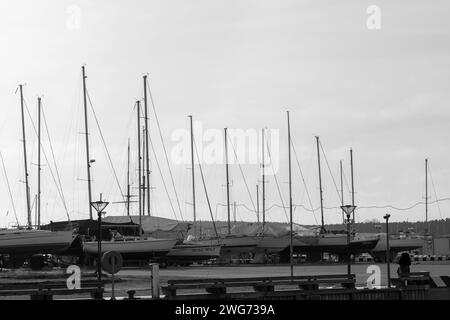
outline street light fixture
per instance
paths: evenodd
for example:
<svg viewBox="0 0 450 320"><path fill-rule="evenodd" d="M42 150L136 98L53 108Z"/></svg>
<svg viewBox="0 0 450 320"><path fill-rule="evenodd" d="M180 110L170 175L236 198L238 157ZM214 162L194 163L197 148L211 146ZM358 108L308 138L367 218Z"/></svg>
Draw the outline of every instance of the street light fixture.
<svg viewBox="0 0 450 320"><path fill-rule="evenodd" d="M351 270L350 251L350 227L351 221L350 223L351 216L354 211L357 207L353 205L344 205L340 208L345 212L347 219L347 272L349 276L351 274Z"/></svg>
<svg viewBox="0 0 450 320"><path fill-rule="evenodd" d="M98 245L97 262L97 275L98 281L101 281L101 228L101 220L103 211L109 203L110 202L106 202L102 201L102 194L100 194L100 200L98 201L92 202L90 203L93 208L97 211L98 217L98 222L97 241Z"/></svg>
<svg viewBox="0 0 450 320"><path fill-rule="evenodd" d="M383 217L386 221L386 254L387 270L388 284L388 288L392 287L391 286L390 263L390 259L391 257L390 253L389 234L389 226L388 221L389 223L390 214L387 214Z"/></svg>

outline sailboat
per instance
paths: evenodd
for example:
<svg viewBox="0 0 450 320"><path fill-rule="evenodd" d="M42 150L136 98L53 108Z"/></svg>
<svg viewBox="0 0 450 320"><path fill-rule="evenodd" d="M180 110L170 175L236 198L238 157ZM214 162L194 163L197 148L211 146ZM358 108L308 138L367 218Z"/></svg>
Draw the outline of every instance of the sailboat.
<svg viewBox="0 0 450 320"><path fill-rule="evenodd" d="M27 228L21 228L18 226L14 229L4 229L0 230L0 254L7 254L11 256L11 260L15 260L22 261L29 258L35 261L37 259L42 260L42 254L64 253L71 245L77 236L73 231L59 231L55 232L51 231L36 229L32 229L31 213L29 195L30 188L29 187L27 161L27 153L25 135L24 106L23 89L23 85L19 85L21 108L23 143L25 183L26 189L27 219ZM38 98L38 140L38 200L37 204L38 220L38 228L40 227L40 151L41 147L40 142L40 130L41 98ZM40 263L36 263L37 268L43 265ZM2 156L2 163L6 175L6 172ZM35 264L31 263L33 268Z"/></svg>
<svg viewBox="0 0 450 320"><path fill-rule="evenodd" d="M166 255L173 247L177 241L176 239L160 239L149 237L140 237L122 236L116 233L109 241L101 240L101 248L102 254L109 251L115 251L120 253L124 259L148 259L161 257ZM96 241L83 242L83 249L85 253L93 255L98 254L98 242Z"/></svg>
<svg viewBox="0 0 450 320"><path fill-rule="evenodd" d="M313 260L320 259L321 252L326 252L339 255L343 255L346 253L348 245L347 232L333 231L326 230L324 224L323 198L320 157L319 138L317 135L316 140L318 160L319 186L321 217L321 225L319 231L313 230L313 234L305 235L300 233L295 236L295 251L309 254ZM352 253L361 253L370 252L377 244L380 238L376 237L367 237L354 234L350 241L350 249Z"/></svg>
<svg viewBox="0 0 450 320"><path fill-rule="evenodd" d="M30 256L36 254L49 254L64 253L70 246L76 236L72 231L54 231L30 229L4 229L0 231L0 254L9 254L13 256Z"/></svg>
<svg viewBox="0 0 450 320"><path fill-rule="evenodd" d="M262 131L262 162L261 166L262 180L262 213L263 221L262 225L261 232L257 234L259 240L257 245L253 251L254 254L252 263L260 263L266 261L266 256L272 254L276 254L281 252L289 246L290 242L290 237L285 235L277 236L266 232L265 209L265 153L265 133L263 128Z"/></svg>
<svg viewBox="0 0 450 320"><path fill-rule="evenodd" d="M204 236L200 235L199 238L196 233L194 237L196 244L202 244L220 246L220 257L218 257L218 261L223 262L229 262L234 258L236 258L243 254L248 254L256 247L259 241L258 237L236 234L231 234L230 209L229 188L228 165L228 156L226 151L226 174L228 223L228 230L227 234L219 234L217 231L214 220L210 211L215 233L215 236ZM194 228L196 228L195 185L194 162L194 146L193 127L192 116L189 116L190 120L191 152L192 180L193 203L194 219ZM227 128L224 129L225 135L225 148L227 152ZM203 180L203 174L201 170L201 165L199 165L201 174ZM208 192L204 183L205 193Z"/></svg>
<svg viewBox="0 0 450 320"><path fill-rule="evenodd" d="M244 234L232 234L231 229L230 201L229 182L229 174L228 151L228 143L227 128L224 128L225 156L226 179L227 201L227 234L220 238L221 244L222 244L221 257L229 260L234 256L238 256L244 253L249 253L247 252L252 251L257 247L261 240L258 236L251 236Z"/></svg>
<svg viewBox="0 0 450 320"><path fill-rule="evenodd" d="M221 245L214 240L206 241L198 241L187 239L182 242L175 245L169 252L166 257L169 262L174 263L189 264L195 262L206 261L212 259L219 258L221 251Z"/></svg>
<svg viewBox="0 0 450 320"><path fill-rule="evenodd" d="M141 209L144 208L144 201L141 201L141 189L139 192L139 234L143 236L122 236L117 232L111 231L111 238L108 240L101 240L101 249L102 253L109 251L115 251L121 253L124 259L147 259L165 256L173 247L176 243L178 239L159 239L151 237L147 237L142 235L141 217L142 213ZM85 67L82 66L83 87L85 118L86 144L88 183L89 201L91 201L90 166L87 115L86 92L86 82ZM91 255L98 254L98 241L83 241L83 251ZM137 125L138 141L139 178L141 174L140 166L141 162L140 137L140 100L137 103L137 117L138 121ZM146 129L148 127L146 86L147 76L144 74L144 96ZM149 174L148 143L148 131L145 130L144 140L146 148L147 178ZM148 197L147 201L148 207L148 214L150 214L150 203ZM127 208L129 213L129 193L127 196ZM149 196L149 185L147 180L147 185L145 188ZM92 210L89 204L90 216L92 220ZM139 189L143 186L139 183ZM145 175L144 177L144 185L145 183Z"/></svg>

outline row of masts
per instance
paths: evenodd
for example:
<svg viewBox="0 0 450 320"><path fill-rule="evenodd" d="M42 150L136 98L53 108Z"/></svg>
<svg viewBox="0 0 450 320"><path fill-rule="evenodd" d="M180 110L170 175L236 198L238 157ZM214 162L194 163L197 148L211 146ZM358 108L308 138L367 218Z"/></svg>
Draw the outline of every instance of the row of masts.
<svg viewBox="0 0 450 320"><path fill-rule="evenodd" d="M147 216L151 215L150 189L149 142L147 88L147 75L143 75L144 96L144 125L142 129L143 140L141 145L141 100L136 101L137 117L138 154L139 212L139 226L142 222L142 217L147 210ZM85 132L86 158L87 180L88 184L89 216L93 220L91 204L92 198L91 173L91 161L89 151L89 136L87 98L85 66L82 66L84 116ZM23 85L19 85L21 108L24 164L26 193L27 217L27 227L32 229L29 178L27 158L23 89ZM41 222L41 98L38 97L38 191L36 197L36 212L37 226L39 229ZM229 179L228 144L227 128L224 128L225 150L226 189L227 203L227 233L231 235L231 221ZM262 230L263 234L266 221L265 198L265 136L264 129L262 129L262 162L261 166L262 186ZM196 212L194 152L193 120L190 114L191 155L193 214L194 226L196 222ZM292 185L291 176L291 141L289 111L287 111L288 141L289 195L290 228L292 233ZM321 232L325 232L322 182L319 137L316 136L318 167L321 220ZM130 155L130 142L128 138L127 159L127 186L126 203L127 215L130 215ZM426 223L428 223L428 159L425 159L425 207ZM354 207L353 152L350 148L351 185L352 203ZM341 195L341 204L344 205L343 188L343 178L342 161L340 161ZM259 186L257 183L256 187L257 199L257 219L260 220L259 201ZM355 221L355 212L353 212L353 224Z"/></svg>
<svg viewBox="0 0 450 320"><path fill-rule="evenodd" d="M144 150L144 155L141 154L140 129L140 101L137 101L138 121L138 141L139 185L139 223L141 226L141 217L147 208L147 215L151 216L150 189L150 168L149 164L148 131L147 83L147 76L143 75L144 95L144 109L145 125L143 129L144 142L143 146ZM84 113L85 138L86 156L86 164L88 191L88 201L89 219L93 219L91 202L92 204L91 164L93 161L90 157L90 152L89 135L87 94L85 66L82 66L83 101ZM33 225L32 222L32 216L30 200L30 194L29 177L27 155L25 117L23 89L23 85L19 84L21 112L22 130L22 137L26 194L27 222L27 228L31 229ZM41 97L38 97L38 122L37 126L38 144L38 179L37 177L38 191L36 197L36 225L39 230L41 223L41 112ZM128 165L126 201L127 215L130 215L130 179L129 174L130 152L130 146L128 140ZM141 181L141 172L145 172ZM147 195L147 200L145 203L145 190ZM143 161L143 155L145 156L145 161ZM141 171L141 162L143 166Z"/></svg>
<svg viewBox="0 0 450 320"><path fill-rule="evenodd" d="M141 100L136 101L137 117L138 154L139 197L139 225L142 225L142 215L145 215L145 210L148 216L151 216L150 181L150 171L149 148L148 108L147 89L147 75L143 75L144 101L144 126L142 129L143 143L141 144L141 126L140 122L141 118ZM90 204L92 201L92 192L90 166L91 162L89 152L89 139L87 101L86 78L84 65L82 68L83 90L84 111L85 133L86 139L85 143L86 147L86 162L88 189L89 211L89 216L91 220L93 219L92 212L92 208ZM130 143L128 138L127 157L127 193L125 197L127 215L130 216L130 204L131 200L130 185ZM141 151L141 146L143 150Z"/></svg>
<svg viewBox="0 0 450 320"><path fill-rule="evenodd" d="M231 233L231 211L229 173L228 148L228 129L224 127L225 164L226 182L227 231L230 236ZM321 217L321 233L326 232L325 226L322 183L320 149L320 141L318 136L316 136L316 141L318 165L319 189ZM293 221L292 216L292 188L291 165L291 142L289 111L287 111L288 141L288 158L289 180L289 198L290 228L292 234L292 225ZM196 208L195 185L194 158L194 147L193 124L192 115L188 116L190 120L191 152L192 186L193 209L194 225L196 222ZM265 136L264 129L262 129L262 162L261 166L262 184L262 232L263 234L266 221L265 212L265 162L265 149L264 138ZM353 174L353 149L350 147L350 161L351 183L351 205L355 206L354 172ZM344 206L343 173L342 160L340 160L340 187L341 205ZM428 220L428 200L427 177L428 159L425 159L426 166L426 170L425 174L426 178L426 223ZM260 223L259 198L259 184L256 185L257 209L256 207L257 222ZM354 210L351 223L354 225L356 221ZM343 224L346 224L344 212L342 209L342 218Z"/></svg>

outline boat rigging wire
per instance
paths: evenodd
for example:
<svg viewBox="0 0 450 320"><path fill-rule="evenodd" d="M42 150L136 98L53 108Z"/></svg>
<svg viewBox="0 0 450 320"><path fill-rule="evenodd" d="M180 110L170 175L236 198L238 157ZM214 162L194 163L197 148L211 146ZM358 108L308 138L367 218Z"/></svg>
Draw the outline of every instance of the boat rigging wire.
<svg viewBox="0 0 450 320"><path fill-rule="evenodd" d="M437 194L433 178L432 176L430 167L429 162L427 162L428 170L432 184L435 197L437 200ZM441 210L439 204L439 202L436 202L438 209L439 215L440 213L440 217L442 220L442 215Z"/></svg>
<svg viewBox="0 0 450 320"><path fill-rule="evenodd" d="M63 204L68 215L68 210L66 201L61 181L59 172L54 153L53 145L52 144L48 127L48 126L43 105L41 101L41 111L43 116L44 124L46 131L49 144L51 152L54 168L55 166L56 175L61 193Z"/></svg>
<svg viewBox="0 0 450 320"><path fill-rule="evenodd" d="M6 170L2 153L0 151L0 156L2 163L4 173L6 182L7 184L9 194L12 206L16 221L17 225L18 226L19 226L19 222L17 216L17 214L11 190L9 181Z"/></svg>
<svg viewBox="0 0 450 320"><path fill-rule="evenodd" d="M410 210L420 205L424 205L426 202L418 202L408 207L401 208L390 205L378 206L359 206L354 210L367 209L387 209L387 208L400 211L405 211ZM302 204L293 204L293 207L298 207L310 212L316 211L321 208L315 208L311 209ZM274 204L268 207L266 211L268 211L274 208L282 208L287 209L290 207ZM433 204L437 202L450 201L450 197L446 198L442 198L434 201L428 202L428 204ZM253 210L244 204L235 204L238 206L242 207L251 212L255 212ZM336 206L332 207L324 207L325 210L331 210L342 209L339 207ZM222 206L226 204L217 204Z"/></svg>
<svg viewBox="0 0 450 320"><path fill-rule="evenodd" d="M92 112L94 116L95 121L100 134L101 139L107 155L110 165L112 169L113 173L116 183L121 195L122 199L125 197L122 191L119 180L118 179L117 174L115 169L108 149L105 140L98 120L88 91L87 90L87 95ZM126 202L124 205L125 205L126 208Z"/></svg>
<svg viewBox="0 0 450 320"><path fill-rule="evenodd" d="M277 176L273 167L273 165L272 164L271 166L273 174L276 184L277 188L280 198L287 222L289 219L287 215L286 209L282 195L278 181ZM265 138L268 154L270 161L271 165L272 163L272 159L269 146L267 141L265 132L263 132ZM266 211L267 213L267 208Z"/></svg>
<svg viewBox="0 0 450 320"><path fill-rule="evenodd" d="M46 153L44 148L42 146L42 142L41 144L42 152L47 163L52 178L57 190L62 202L66 212L66 216L70 222L70 218L68 210L62 192L59 187L52 169L50 165L50 161L49 161ZM33 120L30 113L25 99L23 99L25 108L26 110L35 133L37 136L37 130L36 128Z"/></svg>
<svg viewBox="0 0 450 320"><path fill-rule="evenodd" d="M347 189L347 193L350 194L351 194L351 190L349 186L349 185L345 172L344 168L342 171L344 183Z"/></svg>
<svg viewBox="0 0 450 320"><path fill-rule="evenodd" d="M213 215L209 198L206 186L202 168L200 161L196 144L194 139L193 138L193 143L195 148L195 152L198 160L199 169L200 171L204 189L206 197L209 210L213 224L215 233L218 238L218 233L216 227Z"/></svg>
<svg viewBox="0 0 450 320"><path fill-rule="evenodd" d="M254 209L254 212L257 212L256 207L255 205L250 191L244 174L240 163L237 156L236 150L229 136L227 136L228 139L232 147L235 158L236 161L238 165L247 190L251 203Z"/></svg>
<svg viewBox="0 0 450 320"><path fill-rule="evenodd" d="M168 157L166 148L162 133L162 132L157 114L156 109L148 81L147 82L147 89L148 89L151 102L153 111L157 125L162 145L164 152L166 162L169 172L177 203L178 208L180 213L181 219L184 220L178 195L172 171Z"/></svg>
<svg viewBox="0 0 450 320"><path fill-rule="evenodd" d="M323 148L322 143L323 142L319 141L319 144L322 151L323 156L324 154L325 161L329 170L330 175L332 179L335 189L336 190L339 201L341 204L342 205L343 205L337 185L331 170L331 168L327 159L327 157L325 153Z"/></svg>
<svg viewBox="0 0 450 320"><path fill-rule="evenodd" d="M291 136L291 145L294 152L294 155L300 172L301 178L305 188L305 191L307 196L311 211L312 211L316 224L318 224L317 217L316 219L315 211L313 207L312 201L310 196L302 170L300 164L295 147Z"/></svg>
<svg viewBox="0 0 450 320"><path fill-rule="evenodd" d="M161 177L165 191L169 201L171 208L176 220L178 220L178 218L172 203L172 201L166 185L164 177L162 173L158 158L157 157L154 147L151 137L152 136L149 136L149 140L150 144L154 157L156 161L157 167Z"/></svg>

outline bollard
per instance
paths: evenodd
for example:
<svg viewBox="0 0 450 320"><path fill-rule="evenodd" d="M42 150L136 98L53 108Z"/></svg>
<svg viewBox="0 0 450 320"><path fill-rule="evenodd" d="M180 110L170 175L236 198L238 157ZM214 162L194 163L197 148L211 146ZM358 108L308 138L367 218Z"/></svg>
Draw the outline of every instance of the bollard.
<svg viewBox="0 0 450 320"><path fill-rule="evenodd" d="M160 297L159 275L159 264L157 263L152 263L150 264L151 270L151 278L152 298L154 299L159 299Z"/></svg>

